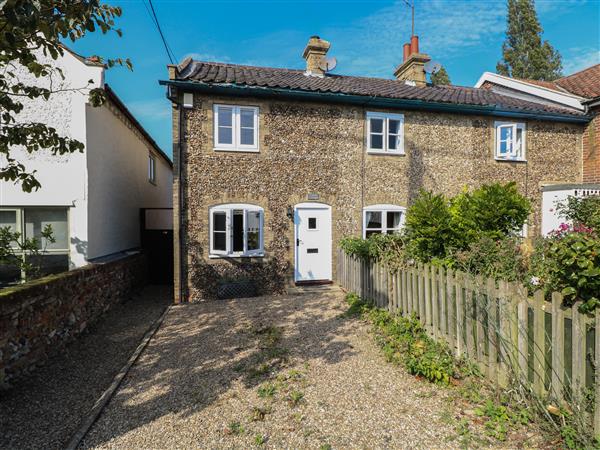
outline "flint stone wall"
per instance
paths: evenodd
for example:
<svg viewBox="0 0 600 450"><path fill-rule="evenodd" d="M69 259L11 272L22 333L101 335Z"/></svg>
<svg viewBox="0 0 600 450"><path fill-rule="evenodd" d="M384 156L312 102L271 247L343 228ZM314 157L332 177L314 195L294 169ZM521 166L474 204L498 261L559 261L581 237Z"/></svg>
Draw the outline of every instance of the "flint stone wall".
<svg viewBox="0 0 600 450"><path fill-rule="evenodd" d="M59 352L66 344L74 339L113 305L123 301L136 289L142 287L147 279L147 260L144 254L138 253L100 264L93 264L71 271L38 279L13 288L0 289L0 385L14 380L29 372L52 355Z"/></svg>
<svg viewBox="0 0 600 450"><path fill-rule="evenodd" d="M551 182L582 182L582 126L578 125L527 120L527 163L494 160L494 118L490 117L414 111L386 110L405 115L405 152L404 156L370 155L365 151L365 107L244 98L222 97L195 94L193 109L183 111L186 143L182 154L183 214L184 289L184 300L194 301L214 297L220 278L255 278L260 294L283 292L292 281L294 258L294 223L286 215L286 207L314 199L332 206L333 250L344 236L362 234L362 207L384 203L407 207L422 188L454 196L466 187L474 188L485 183L515 181L521 191L533 202L534 208L529 229L531 235L538 233L540 222L541 184ZM234 202L255 204L264 208L265 258L209 258L208 209L214 205ZM212 111L214 103L221 103L259 106L259 153L213 151L213 128ZM334 250L332 274L336 274L336 254Z"/></svg>

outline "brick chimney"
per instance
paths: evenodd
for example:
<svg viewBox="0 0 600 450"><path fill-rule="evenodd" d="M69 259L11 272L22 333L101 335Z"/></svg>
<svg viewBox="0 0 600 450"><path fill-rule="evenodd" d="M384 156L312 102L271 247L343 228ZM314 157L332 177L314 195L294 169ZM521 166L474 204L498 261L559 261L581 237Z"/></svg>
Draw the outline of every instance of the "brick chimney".
<svg viewBox="0 0 600 450"><path fill-rule="evenodd" d="M325 72L320 66L331 45L328 41L322 39L318 36L311 36L303 52L303 57L306 61L306 75L323 76Z"/></svg>
<svg viewBox="0 0 600 450"><path fill-rule="evenodd" d="M410 44L404 44L403 49L403 55L404 59L402 64L397 67L394 73L396 80L414 82L416 86L422 87L426 86L427 80L424 65L432 59L428 54L419 53L419 43L418 36L412 36Z"/></svg>

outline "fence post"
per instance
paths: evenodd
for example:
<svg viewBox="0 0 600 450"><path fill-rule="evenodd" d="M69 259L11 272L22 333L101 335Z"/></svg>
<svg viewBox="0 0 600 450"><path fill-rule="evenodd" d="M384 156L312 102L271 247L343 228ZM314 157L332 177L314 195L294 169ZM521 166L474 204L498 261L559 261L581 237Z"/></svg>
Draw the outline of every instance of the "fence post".
<svg viewBox="0 0 600 450"><path fill-rule="evenodd" d="M432 321L432 311L431 292L431 288L430 269L429 265L425 265L421 268L423 269L422 274L424 289L425 314L424 322L425 324L425 328L431 336L433 334Z"/></svg>
<svg viewBox="0 0 600 450"><path fill-rule="evenodd" d="M545 326L543 305L544 303L544 296L543 291L539 290L534 293L533 310L533 354L534 380L534 392L538 395L543 395L545 390Z"/></svg>
<svg viewBox="0 0 600 450"><path fill-rule="evenodd" d="M475 351L475 346L474 333L476 328L476 324L473 300L473 279L471 274L464 274L465 284L465 297L464 302L465 306L466 324L465 328L466 330L467 352L469 357L477 361L477 355Z"/></svg>
<svg viewBox="0 0 600 450"><path fill-rule="evenodd" d="M595 309L595 344L594 355L595 367L594 380L595 394L594 417L594 436L600 437L600 309Z"/></svg>
<svg viewBox="0 0 600 450"><path fill-rule="evenodd" d="M517 357L515 361L518 363L518 374L522 379L524 383L528 383L528 358L529 354L528 347L528 309L529 307L527 298L517 297L517 322L518 326L517 349Z"/></svg>
<svg viewBox="0 0 600 450"><path fill-rule="evenodd" d="M446 269L446 278L447 282L446 287L446 295L448 315L448 319L447 334L451 348L455 349L456 354L460 356L460 352L458 348L458 338L456 337L457 323L455 290L454 273L451 269Z"/></svg>
<svg viewBox="0 0 600 450"><path fill-rule="evenodd" d="M484 293L484 284L483 277L479 274L475 279L474 288L475 308L476 344L476 352L479 365L483 372L487 375L489 374L487 358L485 356L485 349L486 339L484 329L487 299Z"/></svg>
<svg viewBox="0 0 600 450"><path fill-rule="evenodd" d="M465 343L464 328L465 318L463 302L464 294L462 286L464 279L462 273L458 272L455 272L454 282L455 280L456 304L456 332L457 354L460 358L465 352Z"/></svg>
<svg viewBox="0 0 600 450"><path fill-rule="evenodd" d="M553 291L552 296L552 383L553 393L560 405L563 399L564 387L564 314L561 307L563 299L562 294ZM596 334L596 353L599 349L598 342L598 337L600 333ZM598 370L595 374L598 375ZM595 398L600 399L600 397Z"/></svg>
<svg viewBox="0 0 600 450"><path fill-rule="evenodd" d="M439 340L440 334L440 321L439 319L440 315L439 294L438 271L436 266L432 265L430 275L431 273L431 291L432 323L433 333L435 338Z"/></svg>
<svg viewBox="0 0 600 450"><path fill-rule="evenodd" d="M581 400L582 390L585 385L585 366L586 362L585 357L585 347L586 341L585 324L579 310L581 302L576 302L572 307L571 311L572 313L572 387L573 390L572 395L575 400Z"/></svg>
<svg viewBox="0 0 600 450"><path fill-rule="evenodd" d="M447 291L446 284L447 280L445 274L445 269L441 265L438 269L438 282L439 284L438 288L440 308L439 320L440 328L440 333L449 345L450 341L448 337L448 319L447 296Z"/></svg>
<svg viewBox="0 0 600 450"><path fill-rule="evenodd" d="M495 383L497 383L498 369L498 314L497 309L498 305L497 298L496 281L492 278L487 278L487 308L488 326L487 330L488 346L488 377Z"/></svg>
<svg viewBox="0 0 600 450"><path fill-rule="evenodd" d="M511 346L512 342L510 335L510 322L511 318L516 319L511 313L511 302L508 291L508 283L504 281L500 281L499 316L500 330L499 337L499 344L501 359L498 381L501 387L506 387L508 384L508 373L510 361L510 354L512 350Z"/></svg>

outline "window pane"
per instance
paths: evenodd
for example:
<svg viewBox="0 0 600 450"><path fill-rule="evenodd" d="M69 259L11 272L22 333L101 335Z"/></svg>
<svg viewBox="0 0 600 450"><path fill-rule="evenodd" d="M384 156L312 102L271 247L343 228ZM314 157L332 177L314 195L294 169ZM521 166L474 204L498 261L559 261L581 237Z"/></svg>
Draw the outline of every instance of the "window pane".
<svg viewBox="0 0 600 450"><path fill-rule="evenodd" d="M250 128L242 128L241 131L240 139L240 143L243 145L254 145L254 130Z"/></svg>
<svg viewBox="0 0 600 450"><path fill-rule="evenodd" d="M370 137L370 145L369 147L373 149L383 149L383 136L381 135L371 134Z"/></svg>
<svg viewBox="0 0 600 450"><path fill-rule="evenodd" d="M241 127L254 128L254 110L248 109L241 109L240 112L240 123Z"/></svg>
<svg viewBox="0 0 600 450"><path fill-rule="evenodd" d="M25 209L25 238L36 238L40 249L68 249L68 236L67 213L67 209L35 208ZM42 232L47 225L50 225L55 242L51 243L41 236Z"/></svg>
<svg viewBox="0 0 600 450"><path fill-rule="evenodd" d="M0 228L10 227L12 232L17 231L16 226L17 211L9 211L3 210L5 211L0 211Z"/></svg>
<svg viewBox="0 0 600 450"><path fill-rule="evenodd" d="M367 211L366 214L366 227L367 229L372 228L382 228L382 213L379 211Z"/></svg>
<svg viewBox="0 0 600 450"><path fill-rule="evenodd" d="M395 150L399 147L397 145L398 137L399 136L393 135L389 135L388 138L388 149L391 150Z"/></svg>
<svg viewBox="0 0 600 450"><path fill-rule="evenodd" d="M223 127L219 127L218 132L218 143L223 144L231 144L233 143L232 132L232 128Z"/></svg>
<svg viewBox="0 0 600 450"><path fill-rule="evenodd" d="M216 231L225 231L226 229L226 213L224 212L217 212L213 213L213 229Z"/></svg>
<svg viewBox="0 0 600 450"><path fill-rule="evenodd" d="M316 229L317 227L317 219L312 217L308 219L308 229Z"/></svg>
<svg viewBox="0 0 600 450"><path fill-rule="evenodd" d="M226 251L226 234L227 233L223 232L214 231L213 234L213 250L222 251Z"/></svg>
<svg viewBox="0 0 600 450"><path fill-rule="evenodd" d="M0 265L0 288L9 284L20 282L21 278L21 272L20 267L18 263L15 258L9 257L4 263Z"/></svg>
<svg viewBox="0 0 600 450"><path fill-rule="evenodd" d="M247 234L248 250L260 250L260 212L248 212L247 217Z"/></svg>
<svg viewBox="0 0 600 450"><path fill-rule="evenodd" d="M399 120L389 119L388 124L389 129L388 132L390 134L399 134L400 132L400 122Z"/></svg>
<svg viewBox="0 0 600 450"><path fill-rule="evenodd" d="M27 262L31 264L33 268L31 273L28 276L32 278L36 278L52 274L64 272L69 270L69 259L68 255L63 255L46 254L42 255L30 255L26 256Z"/></svg>
<svg viewBox="0 0 600 450"><path fill-rule="evenodd" d="M500 137L501 141L512 140L512 127L508 126L502 126L504 127L500 127Z"/></svg>
<svg viewBox="0 0 600 450"><path fill-rule="evenodd" d="M504 141L501 141L500 143L499 150L499 154L504 155L508 153L509 149L508 142Z"/></svg>
<svg viewBox="0 0 600 450"><path fill-rule="evenodd" d="M383 119L375 118L371 118L370 121L370 132L373 133L383 133Z"/></svg>
<svg viewBox="0 0 600 450"><path fill-rule="evenodd" d="M523 153L523 129L519 128L517 128L516 135L516 142L514 150L515 152L515 156L521 157Z"/></svg>
<svg viewBox="0 0 600 450"><path fill-rule="evenodd" d="M243 210L234 210L232 217L232 252L244 252L244 240L243 217L244 213Z"/></svg>
<svg viewBox="0 0 600 450"><path fill-rule="evenodd" d="M233 108L229 107L218 107L218 126L232 127L232 124L233 112Z"/></svg>
<svg viewBox="0 0 600 450"><path fill-rule="evenodd" d="M390 229L397 229L400 227L401 213L402 212L396 211L388 211L387 214L387 228Z"/></svg>

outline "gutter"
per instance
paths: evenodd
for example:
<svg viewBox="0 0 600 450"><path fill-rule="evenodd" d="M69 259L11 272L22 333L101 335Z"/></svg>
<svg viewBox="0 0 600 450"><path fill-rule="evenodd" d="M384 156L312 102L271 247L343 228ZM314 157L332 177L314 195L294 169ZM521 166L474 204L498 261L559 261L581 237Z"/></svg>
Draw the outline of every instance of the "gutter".
<svg viewBox="0 0 600 450"><path fill-rule="evenodd" d="M174 86L182 89L219 95L228 95L251 96L267 98L288 98L309 101L326 101L332 103L363 105L410 110L418 110L488 116L503 117L508 117L571 123L588 123L592 118L585 115L572 115L556 113L533 112L504 108L493 105L480 105L456 104L418 100L355 95L329 92L321 92L252 86L242 86L231 84L213 84L176 80L160 80L159 84L167 86Z"/></svg>

